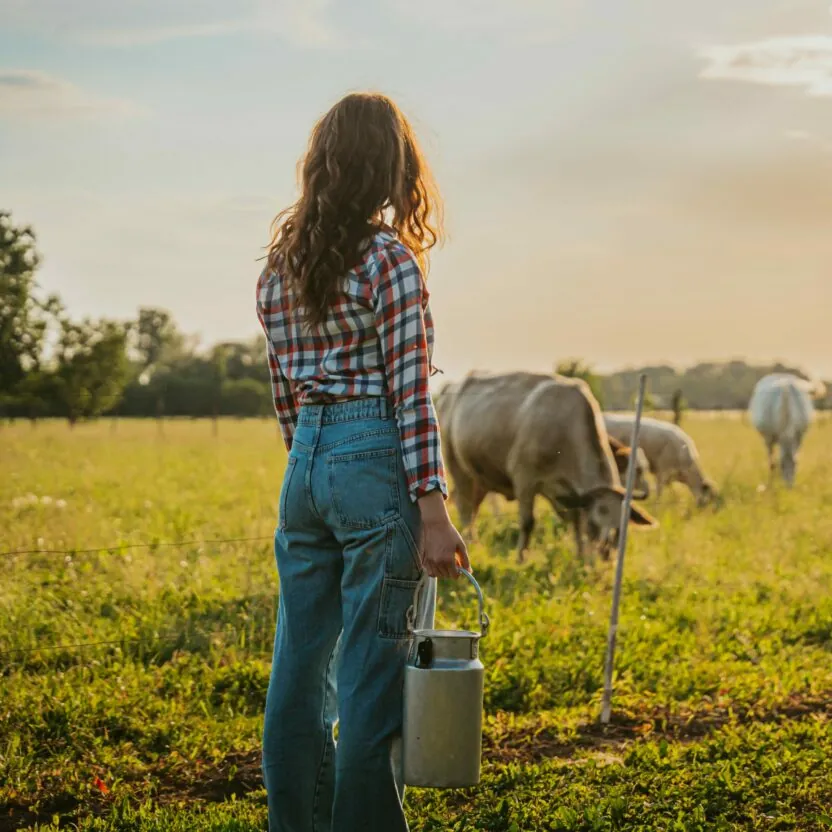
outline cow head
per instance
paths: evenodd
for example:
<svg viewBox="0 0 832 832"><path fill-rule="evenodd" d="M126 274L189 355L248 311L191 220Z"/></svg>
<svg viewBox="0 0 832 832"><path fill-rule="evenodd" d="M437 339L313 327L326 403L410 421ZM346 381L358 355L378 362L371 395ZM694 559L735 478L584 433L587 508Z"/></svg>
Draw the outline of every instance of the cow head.
<svg viewBox="0 0 832 832"><path fill-rule="evenodd" d="M701 485L697 492L696 499L699 507L703 507L709 504L712 504L717 507L721 506L722 502L721 496L716 486L712 481L705 479Z"/></svg>
<svg viewBox="0 0 832 832"><path fill-rule="evenodd" d="M683 483L688 486L695 497L698 507L703 508L709 504L720 505L720 500L719 493L715 484L705 476L696 462L692 461L690 465L679 474L679 480Z"/></svg>
<svg viewBox="0 0 832 832"><path fill-rule="evenodd" d="M581 494L575 494L557 498L564 508L584 511L586 530L591 543L597 547L605 559L609 556L609 551L615 540L619 529L624 499L624 490L619 487L609 487L603 486ZM654 528L658 526L657 521L648 513L639 507L631 504L629 521L636 525Z"/></svg>

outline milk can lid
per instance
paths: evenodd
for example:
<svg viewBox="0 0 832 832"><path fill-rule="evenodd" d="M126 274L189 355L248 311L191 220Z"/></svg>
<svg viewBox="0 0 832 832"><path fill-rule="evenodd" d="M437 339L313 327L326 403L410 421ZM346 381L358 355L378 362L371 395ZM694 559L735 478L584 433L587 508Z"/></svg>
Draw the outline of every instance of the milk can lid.
<svg viewBox="0 0 832 832"><path fill-rule="evenodd" d="M444 629L416 629L412 631L414 637L445 638L474 638L478 639L482 637L482 633L477 631Z"/></svg>

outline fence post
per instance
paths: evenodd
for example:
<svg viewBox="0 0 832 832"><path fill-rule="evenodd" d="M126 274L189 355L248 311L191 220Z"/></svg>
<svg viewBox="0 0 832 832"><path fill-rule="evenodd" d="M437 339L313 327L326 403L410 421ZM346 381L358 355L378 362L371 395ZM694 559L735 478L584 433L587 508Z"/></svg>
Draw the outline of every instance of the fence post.
<svg viewBox="0 0 832 832"><path fill-rule="evenodd" d="M633 431L630 445L632 450L629 459L625 495L623 500L618 542L618 553L616 568L604 671L604 687L600 720L602 724L609 724L611 714L612 682L620 603L629 518L634 482L640 425L646 391L647 375L643 373L640 376Z"/></svg>

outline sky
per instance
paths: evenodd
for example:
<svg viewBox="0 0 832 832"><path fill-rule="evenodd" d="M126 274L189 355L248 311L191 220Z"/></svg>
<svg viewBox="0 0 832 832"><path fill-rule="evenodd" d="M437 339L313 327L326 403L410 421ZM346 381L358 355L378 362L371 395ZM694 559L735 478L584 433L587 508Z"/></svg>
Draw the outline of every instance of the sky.
<svg viewBox="0 0 832 832"><path fill-rule="evenodd" d="M689 364L738 357L760 362L781 359L832 378L832 6L813 0L627 0L239 0L0 0L0 206L35 228L44 260L39 283L59 293L75 315L133 318L139 305L167 307L187 332L200 333L205 343L255 335L254 288L272 217L296 197L296 167L314 121L346 91L375 88L394 97L413 121L444 194L449 242L434 255L429 280L437 335L436 362L451 379L473 369L549 371L560 358L581 357L603 370L645 363Z"/></svg>

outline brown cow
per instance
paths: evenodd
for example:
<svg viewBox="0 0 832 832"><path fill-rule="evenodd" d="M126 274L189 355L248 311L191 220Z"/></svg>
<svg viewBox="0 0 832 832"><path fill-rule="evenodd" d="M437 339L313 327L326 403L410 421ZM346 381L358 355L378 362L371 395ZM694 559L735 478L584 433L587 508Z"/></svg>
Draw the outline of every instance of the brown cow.
<svg viewBox="0 0 832 832"><path fill-rule="evenodd" d="M610 543L619 524L624 494L599 407L586 384L578 379L527 373L514 373L494 376L470 375L460 384L446 385L436 399L445 459L455 486L454 497L464 527L470 525L485 495L493 491L519 503L521 530L517 558L522 561L534 524L533 505L536 494L544 496L560 512L568 512L575 528L578 551L583 557L585 536L607 557ZM631 505L630 519L638 525L655 526L655 519L639 508Z"/></svg>

